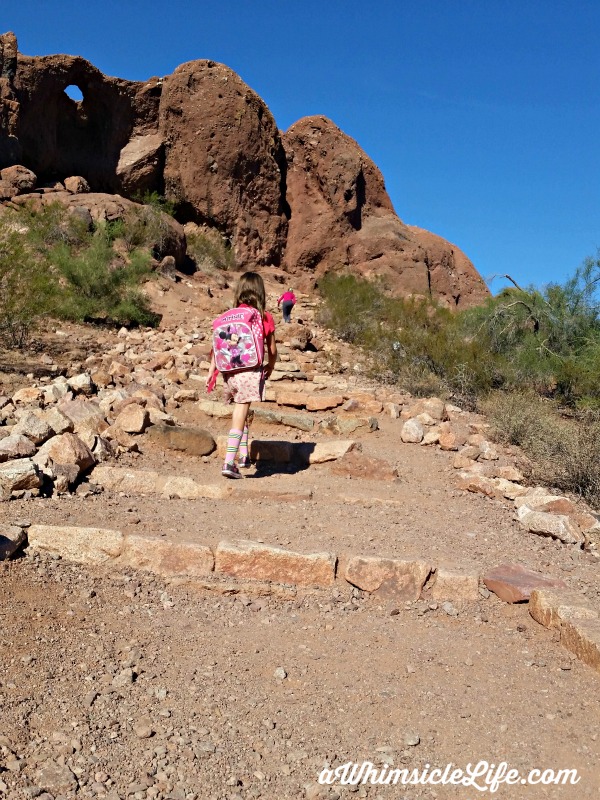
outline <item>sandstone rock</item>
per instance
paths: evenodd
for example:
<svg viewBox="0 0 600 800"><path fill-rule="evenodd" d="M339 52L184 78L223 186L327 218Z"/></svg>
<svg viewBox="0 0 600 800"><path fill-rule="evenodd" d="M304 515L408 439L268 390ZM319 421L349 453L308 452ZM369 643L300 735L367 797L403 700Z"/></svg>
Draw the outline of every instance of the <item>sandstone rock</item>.
<svg viewBox="0 0 600 800"><path fill-rule="evenodd" d="M435 582L432 588L432 597L434 600L451 601L457 601L461 600L470 601L474 601L479 599L479 574L477 570L462 570L457 568L442 566L438 566L435 575Z"/></svg>
<svg viewBox="0 0 600 800"><path fill-rule="evenodd" d="M32 413L25 413L19 420L13 429L12 434L20 434L30 439L33 443L37 445L41 444L51 436L53 431L48 423L44 419L39 417ZM29 453L25 453L22 455L29 455Z"/></svg>
<svg viewBox="0 0 600 800"><path fill-rule="evenodd" d="M115 419L114 425L127 433L136 434L143 433L148 426L150 421L148 411L140 405L132 404L126 407Z"/></svg>
<svg viewBox="0 0 600 800"><path fill-rule="evenodd" d="M327 553L301 554L251 541L220 541L215 553L215 572L242 579L267 580L275 582L303 586L319 586L324 587L334 585L336 560L334 555Z"/></svg>
<svg viewBox="0 0 600 800"><path fill-rule="evenodd" d="M592 607L587 599L580 593L568 588L536 588L531 591L528 610L533 619L545 627L550 628L560 628L563 621L570 619L597 619L600 615L598 611Z"/></svg>
<svg viewBox="0 0 600 800"><path fill-rule="evenodd" d="M310 395L303 394L298 392L288 391L279 391L276 396L278 405L292 406L297 407L304 407L310 399Z"/></svg>
<svg viewBox="0 0 600 800"><path fill-rule="evenodd" d="M36 448L32 441L24 435L16 433L11 433L11 435L0 440L0 463L13 459L18 459L34 455L36 452Z"/></svg>
<svg viewBox="0 0 600 800"><path fill-rule="evenodd" d="M367 456L361 452L354 450L348 452L331 467L332 473L340 476L380 481L393 481L398 477L397 470L389 464L386 460Z"/></svg>
<svg viewBox="0 0 600 800"><path fill-rule="evenodd" d="M162 494L166 497L178 497L182 499L198 499L202 498L217 499L226 499L231 493L232 487L228 485L203 485L186 476L161 476L159 483L159 488Z"/></svg>
<svg viewBox="0 0 600 800"><path fill-rule="evenodd" d="M82 429L92 430L96 433L101 433L106 426L105 413L97 401L83 398L78 398L74 400L65 399L58 405L58 411L73 423L73 427L76 432Z"/></svg>
<svg viewBox="0 0 600 800"><path fill-rule="evenodd" d="M430 564L422 560L405 560L355 556L349 560L345 568L344 577L350 584L370 593L375 593L385 599L391 599L399 601L414 601L418 599L425 583L432 569Z"/></svg>
<svg viewBox="0 0 600 800"><path fill-rule="evenodd" d="M290 427L299 429L308 432L312 431L315 423L314 420L309 413L278 413L278 419L281 424Z"/></svg>
<svg viewBox="0 0 600 800"><path fill-rule="evenodd" d="M285 259L286 269L307 269L318 277L341 264L346 264L352 272L364 278L381 276L396 293L436 297L450 307L462 307L481 302L489 292L466 257L456 247L434 235L405 224L396 216L379 170L357 144L325 117L313 116L298 121L284 135L283 140L288 161L287 178L287 197L291 207Z"/></svg>
<svg viewBox="0 0 600 800"><path fill-rule="evenodd" d="M64 181L64 186L66 190L74 194L90 193L90 185L82 176L69 176Z"/></svg>
<svg viewBox="0 0 600 800"><path fill-rule="evenodd" d="M488 589L493 592L502 600L509 603L528 601L532 591L539 588L565 588L566 584L562 580L553 578L531 570L519 564L505 563L487 572L483 577L483 581Z"/></svg>
<svg viewBox="0 0 600 800"><path fill-rule="evenodd" d="M32 405L39 406L43 399L43 394L42 390L36 387L29 387L18 390L12 397L12 401L14 405Z"/></svg>
<svg viewBox="0 0 600 800"><path fill-rule="evenodd" d="M294 461L300 464L313 464L324 463L330 461L334 461L341 458L351 451L362 449L362 445L356 441L350 440L338 440L334 441L313 443L300 443L295 446L294 451Z"/></svg>
<svg viewBox="0 0 600 800"><path fill-rule="evenodd" d="M480 454L480 458L484 460L499 460L499 454L495 446L490 441L485 440L480 443L479 448Z"/></svg>
<svg viewBox="0 0 600 800"><path fill-rule="evenodd" d="M403 425L401 431L401 440L406 443L420 443L424 437L424 430L421 423L414 419L408 419Z"/></svg>
<svg viewBox="0 0 600 800"><path fill-rule="evenodd" d="M78 787L78 783L75 775L67 765L48 759L40 767L35 774L35 786L42 791L50 793L53 796L63 796L75 791Z"/></svg>
<svg viewBox="0 0 600 800"><path fill-rule="evenodd" d="M567 618L561 624L560 642L565 648L576 655L579 659L600 674L600 619Z"/></svg>
<svg viewBox="0 0 600 800"><path fill-rule="evenodd" d="M496 477L510 481L514 483L522 483L525 479L523 475L516 467L508 465L509 466L503 466L497 467L495 473Z"/></svg>
<svg viewBox="0 0 600 800"><path fill-rule="evenodd" d="M75 423L55 407L52 407L43 412L43 418L55 435L59 435L63 433L73 432Z"/></svg>
<svg viewBox="0 0 600 800"><path fill-rule="evenodd" d="M163 137L157 133L134 136L121 150L116 170L116 176L120 179L124 193L128 194L132 192L150 191L159 183L164 156L164 144Z"/></svg>
<svg viewBox="0 0 600 800"><path fill-rule="evenodd" d="M480 493L490 497L495 497L497 493L497 487L494 480L481 475L461 473L457 484L457 488L474 493Z"/></svg>
<svg viewBox="0 0 600 800"><path fill-rule="evenodd" d="M81 373L68 379L67 383L70 389L76 394L80 394L89 395L93 394L95 388L93 382L89 373Z"/></svg>
<svg viewBox="0 0 600 800"><path fill-rule="evenodd" d="M29 192L35 188L37 180L35 173L21 165L15 165L0 170L0 180L3 185L8 188L12 196Z"/></svg>
<svg viewBox="0 0 600 800"><path fill-rule="evenodd" d="M26 541L26 536L22 528L12 525L6 525L0 524L0 561L6 560L12 557Z"/></svg>
<svg viewBox="0 0 600 800"><path fill-rule="evenodd" d="M4 464L0 464L0 500L4 500L9 499L12 491L38 489L41 485L41 478L37 467L30 458L20 458L8 462Z"/></svg>
<svg viewBox="0 0 600 800"><path fill-rule="evenodd" d="M212 571L214 566L214 556L212 550L207 546L191 542L167 541L156 537L139 535L126 535L124 542L124 546L119 562L133 568L147 571L167 577L178 576L196 577L209 575Z"/></svg>
<svg viewBox="0 0 600 800"><path fill-rule="evenodd" d="M147 435L150 440L161 448L183 452L193 456L201 456L208 455L214 451L216 447L215 440L207 430L194 426L178 426L161 424L150 428Z"/></svg>
<svg viewBox="0 0 600 800"><path fill-rule="evenodd" d="M90 469L95 465L95 460L90 450L77 435L70 433L66 433L59 436L55 436L45 443L39 450L36 457L36 462L41 463L46 458L50 458L55 464L70 465L76 465L80 474L85 472Z"/></svg>
<svg viewBox="0 0 600 800"><path fill-rule="evenodd" d="M438 428L434 427L426 431L420 445L424 446L438 444L440 439L440 432Z"/></svg>
<svg viewBox="0 0 600 800"><path fill-rule="evenodd" d="M377 430L379 426L376 418L372 417L368 418L363 417L347 416L338 415L329 417L321 422L319 426L320 430L326 433L331 433L335 435L348 436L360 429L371 431Z"/></svg>
<svg viewBox="0 0 600 800"><path fill-rule="evenodd" d="M530 532L558 539L567 544L584 544L585 537L577 525L568 516L531 510L527 505L522 505L517 510L517 517L522 526Z"/></svg>
<svg viewBox="0 0 600 800"><path fill-rule="evenodd" d="M521 496L526 492L526 488L518 484L503 478L496 478L494 481L497 491L504 497L513 500L517 497Z"/></svg>
<svg viewBox="0 0 600 800"><path fill-rule="evenodd" d="M124 537L120 531L107 529L63 526L37 525L32 525L27 532L29 547L34 550L42 550L47 552L56 553L68 560L81 563L99 564L119 556L122 552Z"/></svg>
<svg viewBox="0 0 600 800"><path fill-rule="evenodd" d="M159 133L169 143L165 156L163 176L167 198L190 204L197 214L214 226L231 234L238 268L251 268L263 264L279 264L285 243L289 210L282 194L282 176L286 174L285 157L278 128L267 106L237 75L225 66L211 61L199 60L185 63L164 79L160 104Z"/></svg>
<svg viewBox="0 0 600 800"><path fill-rule="evenodd" d="M109 465L96 466L89 479L106 490L115 491L121 491L127 494L151 494L160 492L159 473L151 470L131 470Z"/></svg>
<svg viewBox="0 0 600 800"><path fill-rule="evenodd" d="M221 419L230 418L232 413L232 406L215 401L200 401L198 407L200 411L209 416ZM255 410L255 416L258 411L263 409L259 409Z"/></svg>
<svg viewBox="0 0 600 800"><path fill-rule="evenodd" d="M340 395L332 395L328 396L320 395L315 395L313 396L309 396L306 401L306 407L307 411L314 411L329 410L341 405L344 401L344 398Z"/></svg>
<svg viewBox="0 0 600 800"><path fill-rule="evenodd" d="M459 432L452 429L449 427L440 427L439 445L442 450L449 451L457 451L464 443L466 437Z"/></svg>
<svg viewBox="0 0 600 800"><path fill-rule="evenodd" d="M401 406L396 403L390 402L386 404L386 409L388 413L392 419L396 419L400 418Z"/></svg>

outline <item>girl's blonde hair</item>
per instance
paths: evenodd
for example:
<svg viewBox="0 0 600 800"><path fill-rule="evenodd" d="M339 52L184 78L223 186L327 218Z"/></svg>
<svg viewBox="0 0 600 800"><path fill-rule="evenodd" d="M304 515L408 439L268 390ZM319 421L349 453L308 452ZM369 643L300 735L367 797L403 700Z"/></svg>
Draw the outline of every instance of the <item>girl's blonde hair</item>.
<svg viewBox="0 0 600 800"><path fill-rule="evenodd" d="M255 308L260 312L261 316L264 316L266 301L265 286L262 278L257 272L248 271L241 275L237 284L234 297L234 307L238 307L241 304L246 304Z"/></svg>

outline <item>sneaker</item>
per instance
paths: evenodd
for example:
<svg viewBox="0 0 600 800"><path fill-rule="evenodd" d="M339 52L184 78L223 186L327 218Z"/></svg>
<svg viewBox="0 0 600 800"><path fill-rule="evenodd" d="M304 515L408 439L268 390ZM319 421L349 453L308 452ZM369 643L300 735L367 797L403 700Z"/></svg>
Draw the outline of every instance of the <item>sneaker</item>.
<svg viewBox="0 0 600 800"><path fill-rule="evenodd" d="M225 463L222 470L222 475L229 478L234 479L239 479L243 477L239 471L238 467L233 463Z"/></svg>
<svg viewBox="0 0 600 800"><path fill-rule="evenodd" d="M248 469L253 465L249 456L246 456L241 458L238 461L238 467L244 469Z"/></svg>

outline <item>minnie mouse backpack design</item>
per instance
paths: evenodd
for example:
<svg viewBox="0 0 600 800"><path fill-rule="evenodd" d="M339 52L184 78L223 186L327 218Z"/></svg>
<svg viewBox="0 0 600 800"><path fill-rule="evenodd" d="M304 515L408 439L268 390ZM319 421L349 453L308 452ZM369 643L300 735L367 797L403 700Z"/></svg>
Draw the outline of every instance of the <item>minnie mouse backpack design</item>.
<svg viewBox="0 0 600 800"><path fill-rule="evenodd" d="M227 311L213 321L213 349L215 356L215 367L221 374L241 369L250 369L262 365L264 354L264 335L261 315L256 309L249 307L240 307Z"/></svg>

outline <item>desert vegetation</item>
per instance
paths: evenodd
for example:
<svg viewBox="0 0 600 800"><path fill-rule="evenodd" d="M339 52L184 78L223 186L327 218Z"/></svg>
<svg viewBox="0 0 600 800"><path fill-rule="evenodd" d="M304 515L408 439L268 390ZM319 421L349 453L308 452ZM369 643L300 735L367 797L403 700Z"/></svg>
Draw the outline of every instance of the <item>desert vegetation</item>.
<svg viewBox="0 0 600 800"><path fill-rule="evenodd" d="M141 288L144 281L151 277L152 248L160 241L160 216L149 206L130 212L127 218L113 223L90 225L88 220L56 204L37 210L27 207L17 210L7 209L0 218L0 332L4 345L21 346L26 344L38 320L45 316L79 321L92 320L118 324L154 325L158 318L151 310Z"/></svg>
<svg viewBox="0 0 600 800"><path fill-rule="evenodd" d="M532 476L563 489L577 493L600 506L600 305L597 290L600 280L600 255L588 259L563 285L553 284L541 289L513 284L479 307L456 313L424 300L391 298L381 285L342 274L326 276L319 286L325 303L320 320L333 329L342 340L360 346L366 354L372 375L385 382L397 384L417 395L436 393L467 409L484 411L492 421L497 439L520 446L531 461Z"/></svg>

